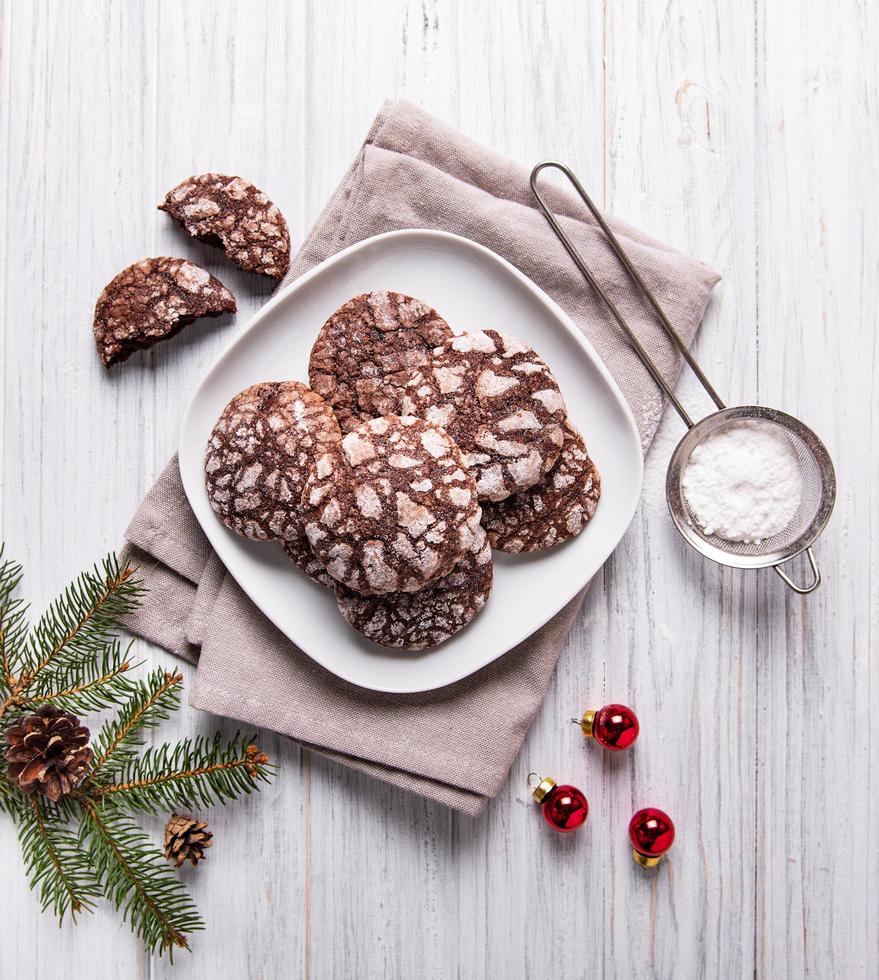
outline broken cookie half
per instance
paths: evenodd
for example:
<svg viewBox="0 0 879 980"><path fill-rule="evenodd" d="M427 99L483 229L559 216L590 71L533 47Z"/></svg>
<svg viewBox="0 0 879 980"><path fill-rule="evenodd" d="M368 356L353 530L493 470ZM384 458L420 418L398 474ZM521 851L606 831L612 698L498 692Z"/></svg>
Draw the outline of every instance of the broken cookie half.
<svg viewBox="0 0 879 980"><path fill-rule="evenodd" d="M125 360L135 351L146 349L172 336L196 319L236 311L236 302L230 291L217 279L195 263L181 258L156 257L142 260L124 269L104 288L96 304L94 319L94 334L98 352L107 367Z"/></svg>
<svg viewBox="0 0 879 980"><path fill-rule="evenodd" d="M188 178L168 192L160 208L180 223L190 235L205 243L222 247L230 260L246 271L259 273L280 280L288 271L290 259L290 238L286 221L277 206L259 189L241 177L207 173Z"/></svg>

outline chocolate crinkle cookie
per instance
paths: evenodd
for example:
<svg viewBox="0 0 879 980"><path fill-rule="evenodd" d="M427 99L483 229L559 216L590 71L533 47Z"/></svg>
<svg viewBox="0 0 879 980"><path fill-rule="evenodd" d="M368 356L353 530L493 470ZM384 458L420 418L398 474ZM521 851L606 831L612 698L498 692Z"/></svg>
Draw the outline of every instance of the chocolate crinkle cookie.
<svg viewBox="0 0 879 980"><path fill-rule="evenodd" d="M345 620L365 637L383 646L417 651L443 643L469 624L485 604L491 591L493 576L491 548L484 531L480 526L467 553L448 574L435 583L417 592L379 596L363 596L341 585L336 585L337 604Z"/></svg>
<svg viewBox="0 0 879 980"><path fill-rule="evenodd" d="M428 365L380 378L365 379L359 390L361 405L374 414L396 413L420 417L446 429L460 447L466 464L474 474L480 499L498 501L538 483L556 462L561 451L566 410L563 397L550 370L531 347L516 338L492 329L458 334L433 351Z"/></svg>
<svg viewBox="0 0 879 980"><path fill-rule="evenodd" d="M329 448L339 443L341 432L333 414L324 401L308 387L297 381L259 383L246 389L230 401L215 425L208 442L205 461L206 486L211 505L221 520L235 532L251 539L292 541L304 535L300 502L306 476L313 461Z"/></svg>
<svg viewBox="0 0 879 980"><path fill-rule="evenodd" d="M159 208L181 223L190 235L208 244L221 246L230 260L246 271L259 273L280 280L288 271L290 260L290 236L286 222L280 211L262 191L240 177L208 173L189 178L168 192Z"/></svg>
<svg viewBox="0 0 879 980"><path fill-rule="evenodd" d="M448 574L469 549L479 526L480 513L474 480L464 467L458 447L444 430L416 418L391 416L370 420L345 435L340 444L325 451L312 466L302 498L306 533L313 551L334 579L362 594L373 595L416 591Z"/></svg>
<svg viewBox="0 0 879 980"><path fill-rule="evenodd" d="M486 503L483 508L483 523L493 547L510 554L550 548L581 533L595 512L601 492L600 474L589 455L582 437L570 423L566 423L564 444L560 458L543 482L497 503Z"/></svg>
<svg viewBox="0 0 879 980"><path fill-rule="evenodd" d="M315 556L308 541L307 536L303 533L288 541L283 541L283 548L289 558L309 579L317 584L327 588L334 588L335 582L327 572L323 562Z"/></svg>
<svg viewBox="0 0 879 980"><path fill-rule="evenodd" d="M429 363L431 350L452 336L452 330L443 318L427 304L417 299L395 292L375 291L354 297L337 310L324 324L313 346L309 366L309 378L312 388L324 397L336 413L343 430L348 432L365 420L380 414L363 408L359 402L358 385L362 382L381 378L386 375Z"/></svg>
<svg viewBox="0 0 879 980"><path fill-rule="evenodd" d="M98 352L106 367L125 360L135 351L145 349L176 334L188 324L201 317L215 317L227 312L236 312L236 300L220 281L196 264L182 258L156 257L143 260L124 269L104 288L97 302L94 317L94 334Z"/></svg>

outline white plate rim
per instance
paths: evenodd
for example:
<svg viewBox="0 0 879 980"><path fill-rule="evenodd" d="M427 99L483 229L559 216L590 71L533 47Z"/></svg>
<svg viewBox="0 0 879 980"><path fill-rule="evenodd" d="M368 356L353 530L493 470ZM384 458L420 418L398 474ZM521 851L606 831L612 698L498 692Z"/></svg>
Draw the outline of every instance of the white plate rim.
<svg viewBox="0 0 879 980"><path fill-rule="evenodd" d="M473 240L448 232L432 229L400 229L379 234L354 243L315 266L281 289L259 309L242 329L216 357L195 388L182 418L178 450L181 461L189 456L186 436L204 390L225 360L248 341L249 335L273 310L303 288L312 280L323 275L352 255L384 241L403 240L446 242L464 250L470 250L496 264L520 283L567 332L602 377L625 425L638 448L636 481L627 518L622 522L616 539L598 555L594 570L586 581L576 581L548 616L525 631L503 650L492 654L436 684L395 686L369 683L348 676L318 650L310 649L289 633L244 581L240 581L227 561L227 530L218 519L203 521L196 500L198 495L208 500L202 476L196 480L187 466L180 465L181 480L188 500L210 543L233 578L264 615L301 650L331 673L358 687L388 694L415 694L440 689L470 676L506 654L538 630L575 597L601 568L625 534L635 514L642 489L644 466L640 435L629 405L609 370L589 341L559 305L527 276L500 255Z"/></svg>

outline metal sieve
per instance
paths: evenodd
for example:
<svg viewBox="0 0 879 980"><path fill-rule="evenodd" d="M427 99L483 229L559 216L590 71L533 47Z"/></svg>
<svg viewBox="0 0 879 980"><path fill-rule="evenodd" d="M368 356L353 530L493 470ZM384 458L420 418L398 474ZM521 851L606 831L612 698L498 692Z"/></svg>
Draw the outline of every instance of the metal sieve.
<svg viewBox="0 0 879 980"><path fill-rule="evenodd" d="M672 455L666 478L666 498L672 518L683 538L702 555L720 564L738 568L773 568L791 589L802 596L814 591L822 581L812 545L827 523L835 503L836 481L834 468L826 448L812 430L799 420L778 410L758 406L726 407L634 266L615 235L572 171L558 161L545 161L535 166L531 174L531 189L544 216L587 281L600 297L644 365L688 428ZM789 440L799 461L802 484L801 500L796 514L782 531L762 541L750 543L731 541L713 534L705 534L690 511L682 486L684 472L693 450L708 436L743 420L762 426L771 426ZM555 168L567 177L607 238L609 245L656 314L666 335L680 353L718 410L697 422L693 421L623 316L597 280L539 191L536 179L545 168ZM796 584L781 566L805 551L813 577L804 585Z"/></svg>

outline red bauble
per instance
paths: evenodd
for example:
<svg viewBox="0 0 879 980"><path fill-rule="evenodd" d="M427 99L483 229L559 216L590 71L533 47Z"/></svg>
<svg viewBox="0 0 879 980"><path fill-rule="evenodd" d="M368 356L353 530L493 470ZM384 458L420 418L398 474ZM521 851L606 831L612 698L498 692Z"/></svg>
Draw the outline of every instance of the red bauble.
<svg viewBox="0 0 879 980"><path fill-rule="evenodd" d="M550 777L541 778L538 774L532 772L527 779L534 801L541 807L545 821L558 832L569 832L575 830L585 822L588 814L588 803L583 793L576 787L569 785L559 785Z"/></svg>
<svg viewBox="0 0 879 980"><path fill-rule="evenodd" d="M541 805L544 818L548 824L558 831L563 832L570 832L578 828L586 821L588 814L588 802L583 793L576 787L569 785L556 785L544 798Z"/></svg>
<svg viewBox="0 0 879 980"><path fill-rule="evenodd" d="M605 748L612 751L619 751L629 748L639 735L639 722L633 710L623 704L609 704L599 709L592 720L592 728L591 733L595 740Z"/></svg>
<svg viewBox="0 0 879 980"><path fill-rule="evenodd" d="M658 862L659 858L671 848L675 838L675 829L672 819L664 812L651 806L640 810L632 816L629 826L629 837L635 852L636 861L641 858L639 863L649 866Z"/></svg>

